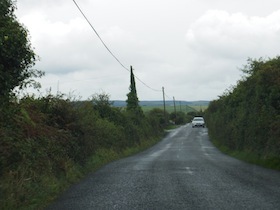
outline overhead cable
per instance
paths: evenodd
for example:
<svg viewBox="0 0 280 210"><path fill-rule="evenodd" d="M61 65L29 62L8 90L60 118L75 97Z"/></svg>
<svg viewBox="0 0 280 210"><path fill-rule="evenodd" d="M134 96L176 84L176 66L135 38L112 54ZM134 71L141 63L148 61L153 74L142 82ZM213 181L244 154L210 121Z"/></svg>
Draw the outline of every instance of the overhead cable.
<svg viewBox="0 0 280 210"><path fill-rule="evenodd" d="M134 77L139 81L145 86L150 89L157 92L161 92L162 90L155 89L151 87L144 82L140 79L134 74ZM134 68L134 70L135 70L135 69Z"/></svg>
<svg viewBox="0 0 280 210"><path fill-rule="evenodd" d="M102 39L96 30L88 19L79 6L76 2L77 1L73 0L74 3L80 12L88 23L95 33L104 46L107 50L114 58L125 70L130 71L128 68L123 65L120 61L112 52ZM134 75L138 81L139 81L145 86L150 89L154 91L157 91L158 92L162 90L159 90L152 88L145 83L141 80L135 75Z"/></svg>
<svg viewBox="0 0 280 210"><path fill-rule="evenodd" d="M124 66L120 61L112 52L105 43L100 36L93 26L87 18L79 6L76 2L75 0L73 0L73 1L78 9L81 13L90 26L93 30L99 39L107 50L115 59L122 67L128 71L130 70Z"/></svg>

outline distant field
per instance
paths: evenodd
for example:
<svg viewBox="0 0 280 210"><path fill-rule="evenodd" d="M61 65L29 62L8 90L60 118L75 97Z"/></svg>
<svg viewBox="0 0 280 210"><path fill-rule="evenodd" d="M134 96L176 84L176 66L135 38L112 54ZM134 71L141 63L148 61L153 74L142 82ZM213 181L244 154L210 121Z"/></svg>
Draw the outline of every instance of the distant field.
<svg viewBox="0 0 280 210"><path fill-rule="evenodd" d="M182 105L182 106L177 105L176 108L177 113L179 111L181 111L186 113L190 112L194 112L198 111L194 108L186 105ZM141 108L142 108L144 112L146 112L150 111L155 108L158 108L163 110L165 108L162 106L141 106ZM174 106L169 106L171 105L167 106L166 105L166 110L169 114L170 113L174 112Z"/></svg>
<svg viewBox="0 0 280 210"><path fill-rule="evenodd" d="M181 111L186 113L191 112L196 112L201 110L203 111L208 107L209 101L177 101L176 104L176 111ZM147 112L155 108L164 109L163 105L163 101L140 101L139 104L142 108L144 112ZM170 113L173 112L174 112L174 101L170 100L169 100L165 102L166 106L166 111ZM126 101L118 100L114 100L113 102L112 100L113 106L118 107L125 107L126 105Z"/></svg>
<svg viewBox="0 0 280 210"><path fill-rule="evenodd" d="M209 107L207 106L189 106L192 108L196 110L196 111L200 111L200 110L204 111Z"/></svg>

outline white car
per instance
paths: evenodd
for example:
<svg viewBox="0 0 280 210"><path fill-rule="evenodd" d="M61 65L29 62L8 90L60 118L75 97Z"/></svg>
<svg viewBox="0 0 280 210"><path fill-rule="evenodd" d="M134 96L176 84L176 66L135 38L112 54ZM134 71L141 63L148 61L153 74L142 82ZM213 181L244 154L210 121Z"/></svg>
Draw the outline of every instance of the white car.
<svg viewBox="0 0 280 210"><path fill-rule="evenodd" d="M194 117L191 123L192 123L192 127L194 128L195 127L203 127L204 129L205 125L205 122L203 117Z"/></svg>

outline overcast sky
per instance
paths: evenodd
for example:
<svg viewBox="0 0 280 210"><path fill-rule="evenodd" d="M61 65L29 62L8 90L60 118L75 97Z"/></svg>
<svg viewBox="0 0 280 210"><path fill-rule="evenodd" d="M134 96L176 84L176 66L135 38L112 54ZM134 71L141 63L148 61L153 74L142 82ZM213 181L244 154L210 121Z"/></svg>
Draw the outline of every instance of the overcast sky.
<svg viewBox="0 0 280 210"><path fill-rule="evenodd" d="M215 99L239 80L242 74L240 70L247 62L247 58L271 58L279 55L280 45L280 0L130 0L75 0L100 36L114 54L127 69L133 66L135 75L142 81L136 80L137 91L139 100L162 100L162 88L164 86L168 101L174 96L176 100L211 100ZM109 94L112 100L126 100L129 91L130 77L129 72L118 63L107 51L77 8L72 0L18 0L16 14L20 22L24 24L29 31L31 43L40 59L35 66L47 74L40 80L42 87L41 92L46 94L46 89L50 88L54 94L58 91L87 99L94 94L105 93Z"/></svg>

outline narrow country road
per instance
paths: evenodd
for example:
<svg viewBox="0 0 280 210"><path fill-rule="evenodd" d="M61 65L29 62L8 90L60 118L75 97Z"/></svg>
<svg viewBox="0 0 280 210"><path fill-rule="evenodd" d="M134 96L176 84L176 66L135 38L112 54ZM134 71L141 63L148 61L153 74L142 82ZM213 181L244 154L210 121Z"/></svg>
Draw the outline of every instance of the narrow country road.
<svg viewBox="0 0 280 210"><path fill-rule="evenodd" d="M255 210L257 209L270 210L280 209L280 172L245 163L225 155L216 149L209 140L207 128L191 128L190 123L171 132L158 144L142 153L117 161L110 163L72 187L58 198L54 203L47 208L49 210L60 210L125 209L131 210L134 209L160 210L167 209L228 209L250 209Z"/></svg>

